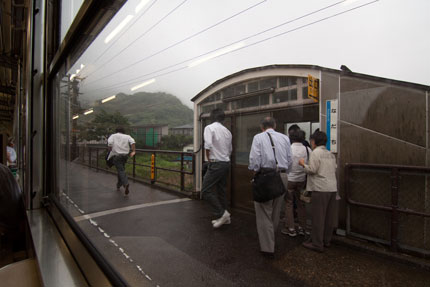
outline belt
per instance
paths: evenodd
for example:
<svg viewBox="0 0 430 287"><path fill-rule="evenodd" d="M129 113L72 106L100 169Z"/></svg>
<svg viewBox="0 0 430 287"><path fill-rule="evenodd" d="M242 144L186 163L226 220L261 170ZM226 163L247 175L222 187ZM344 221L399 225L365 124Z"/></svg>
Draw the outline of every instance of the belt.
<svg viewBox="0 0 430 287"><path fill-rule="evenodd" d="M261 168L260 171L264 173L264 172L268 172L273 171L276 169L270 168ZM287 173L287 170L285 169L278 169L278 172L281 173Z"/></svg>
<svg viewBox="0 0 430 287"><path fill-rule="evenodd" d="M214 159L209 159L209 162L218 162L225 163L229 163L229 161L222 161Z"/></svg>
<svg viewBox="0 0 430 287"><path fill-rule="evenodd" d="M287 173L287 170L283 169L278 171L281 173Z"/></svg>

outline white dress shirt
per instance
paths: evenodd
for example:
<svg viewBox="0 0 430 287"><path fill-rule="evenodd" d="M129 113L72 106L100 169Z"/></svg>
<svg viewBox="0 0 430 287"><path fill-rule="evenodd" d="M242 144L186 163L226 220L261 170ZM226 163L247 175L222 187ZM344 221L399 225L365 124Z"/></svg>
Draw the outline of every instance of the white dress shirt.
<svg viewBox="0 0 430 287"><path fill-rule="evenodd" d="M125 155L129 154L130 150L130 145L135 144L135 140L130 136L125 134L120 133L116 133L111 135L108 139L108 147L112 147L112 151L109 157L109 158L113 155Z"/></svg>
<svg viewBox="0 0 430 287"><path fill-rule="evenodd" d="M254 136L250 153L248 169L252 170L257 171L261 168L276 168L276 163L270 139L267 133L270 133L275 147L276 158L278 162L278 168L283 169L287 171L287 174L291 170L292 162L291 147L289 138L285 135L277 132L272 129L267 129L266 131L258 134Z"/></svg>
<svg viewBox="0 0 430 287"><path fill-rule="evenodd" d="M12 163L15 163L16 161L17 156L15 151L13 147L7 146L7 153L9 153L9 156Z"/></svg>
<svg viewBox="0 0 430 287"><path fill-rule="evenodd" d="M288 180L292 182L304 182L306 179L306 174L304 168L298 164L299 160L301 159L305 159L305 163L308 163L309 161L310 156L312 152L311 149L306 147L301 143L294 142L296 143L292 143L291 148L293 161L291 170L288 177ZM309 159L306 150L306 148L308 149L309 157Z"/></svg>
<svg viewBox="0 0 430 287"><path fill-rule="evenodd" d="M230 131L219 122L215 122L205 127L204 132L204 140L205 142L204 147L206 150L210 150L209 160L213 160L226 162L230 162L230 155L232 151L232 136Z"/></svg>

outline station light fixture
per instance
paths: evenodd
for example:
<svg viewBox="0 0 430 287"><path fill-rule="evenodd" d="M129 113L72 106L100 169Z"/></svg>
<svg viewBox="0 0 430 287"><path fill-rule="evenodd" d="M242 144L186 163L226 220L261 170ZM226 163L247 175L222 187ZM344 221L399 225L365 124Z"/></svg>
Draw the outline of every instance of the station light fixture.
<svg viewBox="0 0 430 287"><path fill-rule="evenodd" d="M189 68L196 66L202 63L212 59L228 53L241 48L245 46L245 44L242 40L242 42L240 42L224 48L220 50L208 55L208 56L201 58L193 62L188 65Z"/></svg>
<svg viewBox="0 0 430 287"><path fill-rule="evenodd" d="M104 41L105 43L106 44L110 42L125 26L129 23L134 16L132 15L127 15L125 19L107 36Z"/></svg>
<svg viewBox="0 0 430 287"><path fill-rule="evenodd" d="M154 83L156 81L155 79L151 79L151 80L146 81L142 83L131 88L131 91L134 91L150 84Z"/></svg>
<svg viewBox="0 0 430 287"><path fill-rule="evenodd" d="M74 117L73 115L73 120L80 118L79 117L79 115L75 115Z"/></svg>
<svg viewBox="0 0 430 287"><path fill-rule="evenodd" d="M116 95L112 95L114 96L111 96L102 100L101 103L105 103L112 100L116 98Z"/></svg>
<svg viewBox="0 0 430 287"><path fill-rule="evenodd" d="M84 115L87 115L93 113L93 109L90 109L85 112L84 111Z"/></svg>
<svg viewBox="0 0 430 287"><path fill-rule="evenodd" d="M150 0L141 0L139 4L137 5L135 9L135 13L138 14L145 6L149 1Z"/></svg>

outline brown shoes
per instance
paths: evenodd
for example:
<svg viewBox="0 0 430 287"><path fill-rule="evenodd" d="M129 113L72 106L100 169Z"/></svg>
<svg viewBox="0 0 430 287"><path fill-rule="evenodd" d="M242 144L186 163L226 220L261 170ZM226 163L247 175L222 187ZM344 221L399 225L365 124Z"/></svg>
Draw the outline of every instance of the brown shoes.
<svg viewBox="0 0 430 287"><path fill-rule="evenodd" d="M322 253L323 251L324 253L324 249L313 245L312 242L303 242L303 244L302 244L305 248L318 252Z"/></svg>

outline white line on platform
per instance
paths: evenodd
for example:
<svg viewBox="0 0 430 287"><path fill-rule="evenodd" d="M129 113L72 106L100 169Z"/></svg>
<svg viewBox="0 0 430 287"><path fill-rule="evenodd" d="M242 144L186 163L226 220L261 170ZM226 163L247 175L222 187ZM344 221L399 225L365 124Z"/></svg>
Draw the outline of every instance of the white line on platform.
<svg viewBox="0 0 430 287"><path fill-rule="evenodd" d="M76 222L78 222L84 220L98 217L117 213L136 209L154 206L169 204L177 203L192 200L188 198L181 198L183 199L178 199L162 201L155 202L136 205L129 206L125 207L112 209L85 215L82 216L78 216L74 218Z"/></svg>

